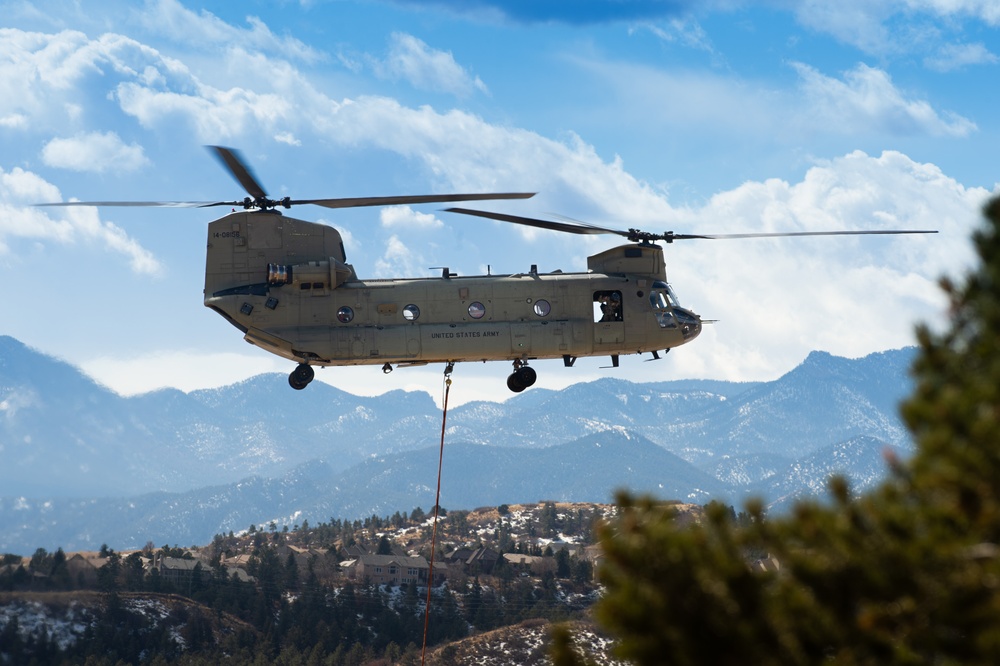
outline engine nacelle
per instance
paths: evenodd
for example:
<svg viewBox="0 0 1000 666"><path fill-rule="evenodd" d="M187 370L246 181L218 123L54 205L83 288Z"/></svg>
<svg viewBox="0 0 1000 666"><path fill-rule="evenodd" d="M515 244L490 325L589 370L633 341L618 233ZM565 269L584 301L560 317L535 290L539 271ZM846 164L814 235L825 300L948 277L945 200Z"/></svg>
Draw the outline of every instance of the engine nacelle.
<svg viewBox="0 0 1000 666"><path fill-rule="evenodd" d="M308 283L313 288L335 288L352 277L355 273L350 265L331 257L329 261L308 262L303 264L287 265L271 263L267 265L267 283L273 286L289 284L300 286Z"/></svg>

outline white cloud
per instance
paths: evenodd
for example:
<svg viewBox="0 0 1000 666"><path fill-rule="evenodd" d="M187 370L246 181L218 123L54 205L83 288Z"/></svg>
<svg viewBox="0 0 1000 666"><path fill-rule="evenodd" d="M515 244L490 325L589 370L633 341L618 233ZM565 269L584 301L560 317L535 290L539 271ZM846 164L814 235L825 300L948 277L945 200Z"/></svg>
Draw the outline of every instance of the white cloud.
<svg viewBox="0 0 1000 666"><path fill-rule="evenodd" d="M780 3L788 7L800 23L815 31L831 35L836 39L871 54L886 55L908 54L933 49L950 34L961 34L964 21L981 21L991 26L1000 25L1000 5L993 0L840 0L836 3L825 0L785 0Z"/></svg>
<svg viewBox="0 0 1000 666"><path fill-rule="evenodd" d="M278 132L273 138L278 142L293 146L301 146L302 142L298 139L290 132Z"/></svg>
<svg viewBox="0 0 1000 666"><path fill-rule="evenodd" d="M433 215L412 210L409 206L393 206L380 209L380 222L383 228L399 227L412 230L420 230L437 229L444 226L442 222Z"/></svg>
<svg viewBox="0 0 1000 666"><path fill-rule="evenodd" d="M273 83L273 91L261 92L249 87L234 86L226 89L219 89L203 82L183 66L176 67L173 72L174 83L169 86L149 86L141 80L128 80L118 83L115 94L124 112L136 118L144 127L155 128L179 120L191 126L200 141L208 143L230 140L248 133L267 132L283 142L295 141L295 130L313 125L313 114L327 114L340 105L319 94L295 69L283 61L273 61L260 54L234 49L227 53L228 64L237 80L246 80L248 85L264 80Z"/></svg>
<svg viewBox="0 0 1000 666"><path fill-rule="evenodd" d="M471 75L457 63L451 53L430 48L425 42L409 34L396 32L391 35L389 52L384 60L373 60L374 70L381 77L396 80L402 79L417 89L451 93L460 97L467 96L476 91L488 93L487 87L479 78Z"/></svg>
<svg viewBox="0 0 1000 666"><path fill-rule="evenodd" d="M742 143L762 136L799 145L818 134L847 136L883 134L891 136L919 135L965 137L978 129L974 122L956 114L935 109L930 102L900 89L886 71L862 63L838 77L829 76L806 64L791 63L799 78L794 86L780 88L767 81L756 81L702 70L658 69L634 64L576 57L575 63L601 80L609 87L608 95L621 121L654 129L668 128L678 132L708 131L714 136L738 136Z"/></svg>
<svg viewBox="0 0 1000 666"><path fill-rule="evenodd" d="M698 22L690 17L673 17L661 24L653 23L641 24L641 27L648 30L661 40L672 43L677 43L690 48L716 54L716 50L713 46L707 33Z"/></svg>
<svg viewBox="0 0 1000 666"><path fill-rule="evenodd" d="M813 126L841 132L860 133L874 130L890 135L903 135L922 134L964 137L978 129L972 121L952 113L938 114L927 101L907 98L893 83L885 71L862 64L845 73L842 80L829 77L802 63L793 63L802 81L802 90L807 99L808 113L802 120Z"/></svg>
<svg viewBox="0 0 1000 666"><path fill-rule="evenodd" d="M93 172L102 173L107 171L120 172L134 171L148 164L149 160L145 157L142 147L134 143L126 145L115 132L91 132L68 138L56 138L49 141L42 150L43 161L49 166L84 172Z"/></svg>
<svg viewBox="0 0 1000 666"><path fill-rule="evenodd" d="M991 25L1000 25L1000 5L993 0L905 0L904 4L907 9L919 11L925 11L945 17L955 17L968 16L980 19Z"/></svg>
<svg viewBox="0 0 1000 666"><path fill-rule="evenodd" d="M166 387L172 387L187 392L199 389L225 386L258 374L273 372L287 372L287 362L274 356L262 354L212 353L184 350L167 350L135 356L92 357L79 362L79 367L97 381L122 395L135 395Z"/></svg>
<svg viewBox="0 0 1000 666"><path fill-rule="evenodd" d="M10 129L22 129L26 127L28 123L28 119L25 115L18 113L11 113L0 118L0 127L4 127Z"/></svg>
<svg viewBox="0 0 1000 666"><path fill-rule="evenodd" d="M55 130L61 132L85 119L80 99L101 89L100 82L105 79L134 78L148 85L161 85L173 79L172 74L179 66L177 62L160 56L155 50L122 35L106 34L92 40L79 31L64 31L53 35L0 28L0 118L10 118L18 127L44 131ZM105 86L110 89L115 84L108 82Z"/></svg>
<svg viewBox="0 0 1000 666"><path fill-rule="evenodd" d="M388 239L383 255L375 263L376 277L381 278L416 277L426 277L428 266L422 254L410 244L402 240L395 234Z"/></svg>
<svg viewBox="0 0 1000 666"><path fill-rule="evenodd" d="M973 44L947 44L943 46L932 56L925 58L924 63L928 68L941 72L948 72L972 65L996 64L1000 59L981 43Z"/></svg>
<svg viewBox="0 0 1000 666"><path fill-rule="evenodd" d="M138 17L149 30L200 49L235 44L246 44L255 49L306 62L315 62L326 58L322 53L291 37L277 37L265 23L256 17L248 16L246 20L249 25L249 29L241 29L227 23L206 10L196 13L188 9L176 0L147 0L142 9L137 11Z"/></svg>
<svg viewBox="0 0 1000 666"><path fill-rule="evenodd" d="M19 168L6 172L0 169L0 255L8 252L10 239L28 239L56 242L69 245L80 242L91 243L126 257L133 272L140 274L155 275L162 273L162 266L152 253L144 248L117 225L101 220L96 209L87 207L77 207L44 209L32 207L33 203L62 201L58 189L37 175Z"/></svg>
<svg viewBox="0 0 1000 666"><path fill-rule="evenodd" d="M980 207L990 193L980 188L964 188L933 165L916 163L900 153L886 152L876 158L858 152L812 167L800 183L777 181L751 182L712 198L704 207L688 210L685 228L707 232L737 230L937 229L936 235L731 241L694 241L669 247L668 272L684 303L706 317L720 319L696 343L668 357L682 368L681 376L771 379L798 363L811 350L820 349L851 357L914 343L913 328L915 321L941 322L945 303L935 281L943 274L955 275L973 262L968 234L980 222Z"/></svg>
<svg viewBox="0 0 1000 666"><path fill-rule="evenodd" d="M831 35L840 41L850 44L868 53L883 53L895 49L891 31L885 26L885 22L900 8L896 0L840 0L836 3L825 0L797 0L787 3L794 12L799 22L818 32Z"/></svg>

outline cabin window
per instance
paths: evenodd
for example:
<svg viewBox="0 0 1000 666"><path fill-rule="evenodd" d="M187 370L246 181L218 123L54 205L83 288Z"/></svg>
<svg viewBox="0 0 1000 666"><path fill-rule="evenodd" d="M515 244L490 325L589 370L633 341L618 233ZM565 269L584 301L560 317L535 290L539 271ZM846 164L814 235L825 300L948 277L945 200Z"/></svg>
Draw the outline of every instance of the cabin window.
<svg viewBox="0 0 1000 666"><path fill-rule="evenodd" d="M404 318L408 321L414 321L420 316L420 312L419 307L414 304L408 304L403 308L402 313Z"/></svg>
<svg viewBox="0 0 1000 666"><path fill-rule="evenodd" d="M468 310L469 316L475 319L481 319L485 315L486 309L482 303L477 301L469 305Z"/></svg>
<svg viewBox="0 0 1000 666"><path fill-rule="evenodd" d="M615 290L607 290L594 292L594 310L595 322L619 322L623 320L621 291Z"/></svg>
<svg viewBox="0 0 1000 666"><path fill-rule="evenodd" d="M547 300L541 299L535 302L533 306L533 310L536 315L540 317L545 317L550 313L551 309L550 303Z"/></svg>
<svg viewBox="0 0 1000 666"><path fill-rule="evenodd" d="M342 323L350 323L354 317L354 313L352 308L348 306L343 306L337 310L337 319Z"/></svg>

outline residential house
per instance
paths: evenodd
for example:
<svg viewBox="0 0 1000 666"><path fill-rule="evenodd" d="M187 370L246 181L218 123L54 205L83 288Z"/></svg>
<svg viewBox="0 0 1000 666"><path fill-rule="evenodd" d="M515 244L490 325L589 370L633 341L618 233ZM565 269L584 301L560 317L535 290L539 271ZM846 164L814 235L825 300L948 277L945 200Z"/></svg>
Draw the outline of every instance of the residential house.
<svg viewBox="0 0 1000 666"><path fill-rule="evenodd" d="M556 563L554 557L535 556L516 553L504 553L503 557L507 565L512 567L517 570L539 576L549 572L555 573L556 569Z"/></svg>
<svg viewBox="0 0 1000 666"><path fill-rule="evenodd" d="M499 554L491 548L481 547L474 549L466 547L459 547L445 556L445 561L452 565L461 566L463 572L469 575L490 574L499 558Z"/></svg>
<svg viewBox="0 0 1000 666"><path fill-rule="evenodd" d="M388 585L397 586L414 582L425 586L428 582L430 567L428 561L422 556L381 555L364 553L341 564L346 574L354 580L367 580L378 585ZM434 583L439 584L445 580L447 573L447 566L442 562L435 562L434 571Z"/></svg>
<svg viewBox="0 0 1000 666"><path fill-rule="evenodd" d="M83 553L76 553L69 557L66 561L67 570L69 571L70 579L73 583L82 587L91 587L97 584L98 577L98 571L107 564L109 558L104 558L94 555L88 556Z"/></svg>
<svg viewBox="0 0 1000 666"><path fill-rule="evenodd" d="M158 553L151 565L151 569L156 569L162 581L170 582L180 587L188 584L193 580L195 573L203 568L199 560L183 558L167 557Z"/></svg>

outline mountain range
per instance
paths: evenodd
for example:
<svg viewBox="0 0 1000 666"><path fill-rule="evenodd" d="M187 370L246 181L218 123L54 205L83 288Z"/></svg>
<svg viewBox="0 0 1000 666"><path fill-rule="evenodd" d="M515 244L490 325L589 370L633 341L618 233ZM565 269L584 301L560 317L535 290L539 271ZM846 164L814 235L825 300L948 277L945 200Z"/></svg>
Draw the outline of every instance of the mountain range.
<svg viewBox="0 0 1000 666"><path fill-rule="evenodd" d="M427 393L395 391L376 397L359 397L317 381L306 391L289 391L285 375L265 374L222 388L185 393L171 389L125 398L99 385L72 366L32 350L10 336L0 339L0 551L31 552L37 547L92 548L103 543L122 549L153 543L205 544L214 534L245 529L251 524L315 522L336 518L353 519L434 505L441 412ZM850 360L815 351L799 366L775 381L751 383L691 380L639 384L608 378L556 390L533 389L503 402L476 402L449 409L441 504L455 509L543 499L605 502L619 487L697 503L716 498L735 503L754 493L778 510L799 496L820 494L831 472L846 474L857 490L871 486L886 474L882 456L887 447L906 453L912 445L898 414L898 403L913 390L908 373L915 351L909 347Z"/></svg>

